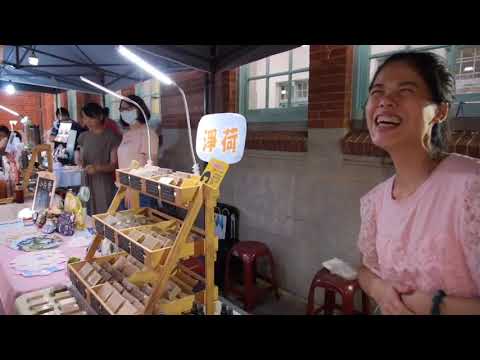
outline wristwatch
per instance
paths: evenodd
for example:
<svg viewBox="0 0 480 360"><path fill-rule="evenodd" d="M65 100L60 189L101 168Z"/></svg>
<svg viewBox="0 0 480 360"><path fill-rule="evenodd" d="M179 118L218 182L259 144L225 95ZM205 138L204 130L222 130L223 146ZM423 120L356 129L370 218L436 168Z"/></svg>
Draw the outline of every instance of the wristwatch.
<svg viewBox="0 0 480 360"><path fill-rule="evenodd" d="M443 301L443 300L446 295L446 294L443 290L439 289L435 294L432 299L432 304L431 315L440 315L440 306Z"/></svg>

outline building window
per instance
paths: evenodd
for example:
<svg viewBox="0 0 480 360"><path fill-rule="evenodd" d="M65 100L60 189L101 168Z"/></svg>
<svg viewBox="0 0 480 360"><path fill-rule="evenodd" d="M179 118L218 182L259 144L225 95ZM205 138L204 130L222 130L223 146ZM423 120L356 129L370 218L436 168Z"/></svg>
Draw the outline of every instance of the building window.
<svg viewBox="0 0 480 360"><path fill-rule="evenodd" d="M365 128L363 117L363 109L368 97L368 87L377 69L383 62L386 58L396 52L407 50L424 51L432 52L442 57L455 77L456 87L456 98L451 110L452 114L456 114L458 109L459 104L463 104L461 109L464 116L476 117L480 117L480 46L464 45L360 45L356 47L356 63L354 77L353 122L355 128Z"/></svg>
<svg viewBox="0 0 480 360"><path fill-rule="evenodd" d="M290 121L307 121L309 66L310 47L306 44L295 49L268 57L251 63L241 67L240 72L240 112L245 115L248 121L259 122Z"/></svg>
<svg viewBox="0 0 480 360"><path fill-rule="evenodd" d="M455 64L455 68L456 90L457 94L463 94L480 93L480 46L475 46L473 47L469 46L459 49L457 54Z"/></svg>

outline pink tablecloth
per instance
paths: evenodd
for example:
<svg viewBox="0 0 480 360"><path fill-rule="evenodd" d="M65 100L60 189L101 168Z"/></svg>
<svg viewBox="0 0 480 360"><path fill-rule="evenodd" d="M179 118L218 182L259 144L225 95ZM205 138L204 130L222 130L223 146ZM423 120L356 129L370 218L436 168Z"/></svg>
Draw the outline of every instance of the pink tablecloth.
<svg viewBox="0 0 480 360"><path fill-rule="evenodd" d="M17 274L8 264L15 258L27 252L14 250L8 247L8 241L0 245L0 303L1 301L0 311L1 315L1 306L5 314L15 314L15 299L22 294L58 284L65 284L69 282L65 265L65 271L59 271L46 276L38 276L27 278ZM58 249L68 258L72 256L83 258L86 254L87 247L71 247L67 245L71 240L79 236L85 237L86 232L77 232L71 237L62 237L64 242ZM23 227L23 224L16 224L0 225L0 234L14 227ZM3 205L0 210L8 211L12 209L7 209L8 205Z"/></svg>
<svg viewBox="0 0 480 360"><path fill-rule="evenodd" d="M22 294L52 286L58 284L66 284L69 282L66 269L63 271L59 271L46 276L37 276L28 278L15 274L15 272L8 264L19 255L26 254L22 251L18 251L8 248L7 245L0 245L0 299L2 303L5 314L15 314L15 299ZM75 248L66 246L66 244L62 244L58 249L68 258L72 256L83 258L86 253L86 247L79 247Z"/></svg>

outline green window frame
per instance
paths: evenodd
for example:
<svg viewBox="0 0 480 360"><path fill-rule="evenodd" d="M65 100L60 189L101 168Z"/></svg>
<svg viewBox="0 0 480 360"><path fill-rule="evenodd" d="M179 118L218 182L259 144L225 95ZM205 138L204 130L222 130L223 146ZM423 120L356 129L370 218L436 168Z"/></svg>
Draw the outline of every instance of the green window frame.
<svg viewBox="0 0 480 360"><path fill-rule="evenodd" d="M353 101L352 117L355 129L365 127L363 116L363 109L368 97L368 91L370 71L370 63L372 59L379 58L384 58L402 50L387 52L371 55L370 50L370 45L356 45L354 64L353 89L354 96ZM447 63L450 71L455 75L455 70L457 55L461 48L468 46L477 46L475 45L435 45L413 48L408 44L404 50L427 51L445 48L447 52ZM455 97L455 104L452 108L452 112L455 113L457 109L457 103L461 102L480 101L480 93L471 93L467 94L457 94ZM480 116L480 106L473 104L466 111L472 116Z"/></svg>
<svg viewBox="0 0 480 360"><path fill-rule="evenodd" d="M265 75L255 76L249 77L249 64L240 67L239 80L239 110L246 118L248 122L302 122L306 123L308 120L308 100L297 103L292 103L292 99L294 91L292 76L298 73L310 72L310 68L306 67L293 70L293 49L288 51L289 55L289 66L288 71L270 73L270 56L260 60L266 59L266 71ZM289 91L287 92L288 96L286 107L276 108L269 108L270 86L270 78L279 76L288 76L287 84ZM261 109L248 109L249 89L249 82L255 80L261 79L265 79L266 92L265 95L265 108Z"/></svg>

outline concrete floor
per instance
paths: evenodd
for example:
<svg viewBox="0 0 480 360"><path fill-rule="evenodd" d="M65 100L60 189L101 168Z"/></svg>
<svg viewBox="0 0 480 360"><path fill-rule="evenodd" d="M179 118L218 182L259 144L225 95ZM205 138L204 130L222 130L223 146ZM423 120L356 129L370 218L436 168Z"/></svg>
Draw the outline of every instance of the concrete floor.
<svg viewBox="0 0 480 360"><path fill-rule="evenodd" d="M307 304L298 298L292 296L287 294L281 293L278 301L273 294L269 293L263 300L256 305L254 309L251 313L253 315L306 315L306 308ZM237 306L243 309L243 302L239 300L234 298L232 295L226 298Z"/></svg>

